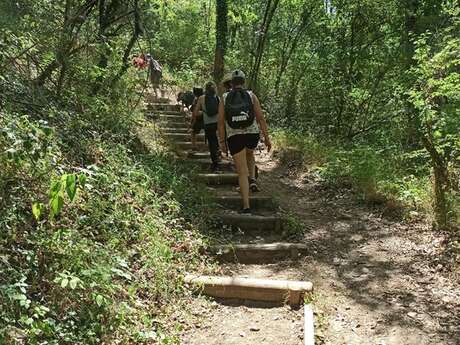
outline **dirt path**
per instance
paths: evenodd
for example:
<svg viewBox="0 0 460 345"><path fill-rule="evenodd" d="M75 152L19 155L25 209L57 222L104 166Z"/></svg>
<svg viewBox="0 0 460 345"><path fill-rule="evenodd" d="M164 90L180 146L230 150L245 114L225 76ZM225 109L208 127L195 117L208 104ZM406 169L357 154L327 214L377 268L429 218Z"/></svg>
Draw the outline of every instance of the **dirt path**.
<svg viewBox="0 0 460 345"><path fill-rule="evenodd" d="M460 344L460 284L450 277L439 258L444 238L430 230L425 223L406 223L382 216L383 210L367 208L357 202L357 198L349 191L329 190L315 174L295 174L277 164L276 160L264 155L258 159L261 169L261 185L266 186L276 185L277 196L282 208L291 212L302 221L303 230L297 233L311 248L309 255L288 267L303 274L314 283L316 292L315 305L321 325L319 329L319 340L326 344L390 344L394 345L423 344Z"/></svg>

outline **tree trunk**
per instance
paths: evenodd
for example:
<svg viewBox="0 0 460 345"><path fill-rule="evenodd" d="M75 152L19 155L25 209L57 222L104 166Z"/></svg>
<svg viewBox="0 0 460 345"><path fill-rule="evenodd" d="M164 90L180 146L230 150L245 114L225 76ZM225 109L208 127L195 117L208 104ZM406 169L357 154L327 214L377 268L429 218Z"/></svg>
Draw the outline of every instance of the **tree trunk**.
<svg viewBox="0 0 460 345"><path fill-rule="evenodd" d="M219 87L224 74L225 60L225 53L227 45L227 15L228 11L227 0L216 0L216 44L214 62L213 78L216 84Z"/></svg>
<svg viewBox="0 0 460 345"><path fill-rule="evenodd" d="M268 0L266 7L264 17L260 31L255 57L255 60L250 74L249 87L250 88L256 91L258 86L258 76L263 55L266 39L267 33L275 12L279 3L279 0L274 0L273 5L271 0Z"/></svg>
<svg viewBox="0 0 460 345"><path fill-rule="evenodd" d="M438 229L446 229L448 225L448 204L446 195L450 188L450 180L446 162L442 156L435 147L431 139L427 136L423 136L422 140L424 147L428 152L430 156L434 179L433 182L434 200L433 207L435 215L435 227Z"/></svg>

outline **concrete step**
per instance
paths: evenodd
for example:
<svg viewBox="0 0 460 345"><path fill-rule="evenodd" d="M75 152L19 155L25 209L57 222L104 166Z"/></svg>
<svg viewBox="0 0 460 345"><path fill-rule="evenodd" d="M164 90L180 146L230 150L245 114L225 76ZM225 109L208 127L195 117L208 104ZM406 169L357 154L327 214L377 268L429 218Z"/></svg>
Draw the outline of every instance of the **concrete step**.
<svg viewBox="0 0 460 345"><path fill-rule="evenodd" d="M175 133L190 134L188 130L188 126L183 126L181 127L161 127L162 132L166 134L167 133Z"/></svg>
<svg viewBox="0 0 460 345"><path fill-rule="evenodd" d="M197 177L199 181L206 183L209 185L237 185L238 183L238 175L235 173L207 173L202 174L198 174Z"/></svg>
<svg viewBox="0 0 460 345"><path fill-rule="evenodd" d="M189 122L185 117L181 118L161 118L159 115L157 118L157 122L160 126L165 127L174 128L179 127L181 128L185 126L189 127Z"/></svg>
<svg viewBox="0 0 460 345"><path fill-rule="evenodd" d="M276 262L287 259L297 259L301 255L307 253L309 247L305 244L299 243L272 243L268 244L234 244L214 246L207 251L213 254L222 262L237 262L243 264L260 264Z"/></svg>
<svg viewBox="0 0 460 345"><path fill-rule="evenodd" d="M188 284L207 295L220 298L225 298L273 302L281 304L288 303L291 305L296 306L303 302L304 294L313 291L313 284L310 282L260 279L237 277L228 276L224 277L210 276L187 275L184 280Z"/></svg>
<svg viewBox="0 0 460 345"><path fill-rule="evenodd" d="M230 194L224 195L219 194L212 198L217 204L229 209L235 210L239 210L242 206L242 201L241 197L239 193ZM255 193L250 195L250 203L251 209L258 210L262 209L269 210L273 210L277 207L272 197L268 196L259 195Z"/></svg>
<svg viewBox="0 0 460 345"><path fill-rule="evenodd" d="M189 141L174 141L174 145L179 149L183 150L185 149L189 149L189 151L192 147L192 143ZM208 149L208 145L203 141L197 141L196 144L196 149L199 150L203 150Z"/></svg>
<svg viewBox="0 0 460 345"><path fill-rule="evenodd" d="M191 139L191 133L186 133L168 132L170 131L166 132L163 129L163 133L164 137L171 140L186 141ZM203 141L203 143L205 138L204 134L198 134L196 137L198 141Z"/></svg>
<svg viewBox="0 0 460 345"><path fill-rule="evenodd" d="M180 154L183 155L189 158L194 159L198 159L209 158L209 152L207 151L195 152L189 151L180 152L182 153Z"/></svg>
<svg viewBox="0 0 460 345"><path fill-rule="evenodd" d="M180 111L180 107L181 106L177 105L162 103L148 103L146 104L146 108L147 110L158 111L173 111L177 112Z"/></svg>
<svg viewBox="0 0 460 345"><path fill-rule="evenodd" d="M220 213L217 217L223 224L237 228L238 228L244 231L274 231L279 232L282 228L282 220L280 216L274 215L259 215L251 214L225 213Z"/></svg>
<svg viewBox="0 0 460 345"><path fill-rule="evenodd" d="M184 117L186 116L183 112L179 111L166 111L162 110L164 111L158 111L158 114L163 115L169 115L184 116Z"/></svg>
<svg viewBox="0 0 460 345"><path fill-rule="evenodd" d="M207 170L209 167L211 163L209 153L207 158L189 159L187 161L193 164L198 166L202 169ZM224 171L234 171L234 166L233 162L225 160L224 160L219 163L219 170Z"/></svg>
<svg viewBox="0 0 460 345"><path fill-rule="evenodd" d="M171 115L161 114L162 113L158 114L158 119L163 122L177 122L179 123L184 122L189 123L189 119L182 115Z"/></svg>

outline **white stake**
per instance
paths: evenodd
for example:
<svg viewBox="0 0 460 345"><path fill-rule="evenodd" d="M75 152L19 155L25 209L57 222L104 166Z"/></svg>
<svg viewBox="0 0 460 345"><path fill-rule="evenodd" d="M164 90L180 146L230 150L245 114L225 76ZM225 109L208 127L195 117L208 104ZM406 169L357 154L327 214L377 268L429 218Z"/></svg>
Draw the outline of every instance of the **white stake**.
<svg viewBox="0 0 460 345"><path fill-rule="evenodd" d="M305 345L314 345L315 340L314 335L314 317L312 308L310 304L306 304L304 307L304 340Z"/></svg>

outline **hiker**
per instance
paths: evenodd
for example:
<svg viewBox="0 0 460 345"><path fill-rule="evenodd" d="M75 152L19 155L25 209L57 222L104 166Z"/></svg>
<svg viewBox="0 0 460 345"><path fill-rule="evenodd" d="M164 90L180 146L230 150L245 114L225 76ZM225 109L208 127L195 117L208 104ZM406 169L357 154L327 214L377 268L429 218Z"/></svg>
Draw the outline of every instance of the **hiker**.
<svg viewBox="0 0 460 345"><path fill-rule="evenodd" d="M222 85L223 85L224 92L229 92L232 88L232 76L231 74L227 74L222 81Z"/></svg>
<svg viewBox="0 0 460 345"><path fill-rule="evenodd" d="M162 67L157 60L153 59L150 54L147 54L146 58L148 62L149 66L150 81L154 90L155 98L158 98L158 94L157 90L159 89L162 76Z"/></svg>
<svg viewBox="0 0 460 345"><path fill-rule="evenodd" d="M179 92L179 93L177 96L177 102L187 109L185 111L183 108L184 112L190 110L192 105L193 105L195 98L195 97L192 91L187 91L183 92Z"/></svg>
<svg viewBox="0 0 460 345"><path fill-rule="evenodd" d="M243 203L243 207L240 212L244 214L250 214L249 191L255 192L259 190L255 177L255 161L254 152L260 140L260 132L263 133L265 146L269 152L271 149L271 142L268 133L267 124L257 97L254 93L244 89L245 79L245 74L240 70L236 70L232 72L232 90L223 94L222 101L219 105L218 123L219 143L222 152L229 150L235 164L238 175L239 185Z"/></svg>
<svg viewBox="0 0 460 345"><path fill-rule="evenodd" d="M216 93L216 85L211 81L205 84L205 94L199 97L193 112L193 117L197 118L199 112L201 111L204 125L205 138L208 142L208 146L212 163L211 166L211 172L216 172L218 168L220 154L219 151L219 145L217 135L217 125L219 105L220 100Z"/></svg>
<svg viewBox="0 0 460 345"><path fill-rule="evenodd" d="M190 126L191 130L192 152L196 151L196 138L197 134L199 134L204 127L202 110L199 110L195 112L195 108L197 104L199 97L203 95L203 89L200 87L194 87L193 89L193 93L195 97L194 101L191 108L192 114L192 116Z"/></svg>

